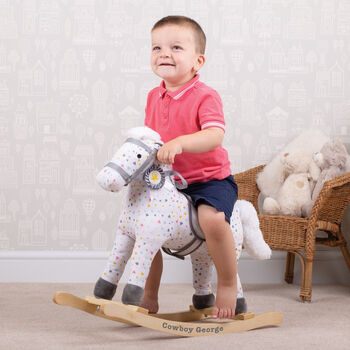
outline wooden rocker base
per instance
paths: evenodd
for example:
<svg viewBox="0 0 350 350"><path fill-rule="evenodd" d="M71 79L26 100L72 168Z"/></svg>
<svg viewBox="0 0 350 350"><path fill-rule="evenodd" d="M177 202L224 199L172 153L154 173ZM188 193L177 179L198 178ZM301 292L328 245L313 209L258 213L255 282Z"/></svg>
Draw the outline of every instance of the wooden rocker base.
<svg viewBox="0 0 350 350"><path fill-rule="evenodd" d="M76 308L96 316L131 325L140 326L174 335L189 337L204 336L220 334L240 332L270 326L276 326L282 323L283 317L280 312L268 312L258 315L251 313L247 313L236 315L234 319L227 322L219 322L210 318L211 312L211 308L198 310L191 306L189 311L163 314L148 314L148 310L140 307L129 305L125 305L121 303L92 297L87 297L83 299L65 292L56 292L52 300L57 304Z"/></svg>

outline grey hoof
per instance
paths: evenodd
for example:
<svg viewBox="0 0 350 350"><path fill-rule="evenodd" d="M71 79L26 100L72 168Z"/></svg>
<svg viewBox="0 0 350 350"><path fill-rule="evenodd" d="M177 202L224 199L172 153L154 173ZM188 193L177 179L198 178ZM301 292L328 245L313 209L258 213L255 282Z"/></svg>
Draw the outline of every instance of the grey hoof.
<svg viewBox="0 0 350 350"><path fill-rule="evenodd" d="M122 302L125 304L134 305L139 306L142 300L144 292L143 288L140 287L136 285L131 284L127 284L124 288L122 296Z"/></svg>
<svg viewBox="0 0 350 350"><path fill-rule="evenodd" d="M239 314L246 313L247 311L247 304L245 300L245 298L237 298L235 313L236 315Z"/></svg>
<svg viewBox="0 0 350 350"><path fill-rule="evenodd" d="M202 309L214 306L215 302L215 298L214 294L202 295L196 295L194 294L192 298L192 302L194 307L197 309ZM236 302L236 306L235 313L236 315L239 314L247 312L247 304L245 300L245 298L238 298Z"/></svg>
<svg viewBox="0 0 350 350"><path fill-rule="evenodd" d="M194 307L197 309L204 309L210 307L212 307L215 303L215 298L214 294L200 295L193 294L192 301Z"/></svg>
<svg viewBox="0 0 350 350"><path fill-rule="evenodd" d="M117 287L116 285L101 278L99 278L95 285L94 292L95 297L104 299L111 300L115 294Z"/></svg>

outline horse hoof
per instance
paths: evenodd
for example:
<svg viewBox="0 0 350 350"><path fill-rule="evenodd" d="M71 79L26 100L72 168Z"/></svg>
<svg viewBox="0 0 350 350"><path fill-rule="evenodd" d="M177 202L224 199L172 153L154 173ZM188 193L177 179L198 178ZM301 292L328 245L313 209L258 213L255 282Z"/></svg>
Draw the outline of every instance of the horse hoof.
<svg viewBox="0 0 350 350"><path fill-rule="evenodd" d="M246 313L247 311L247 304L245 298L237 298L235 313L236 315L239 314Z"/></svg>
<svg viewBox="0 0 350 350"><path fill-rule="evenodd" d="M122 298L122 303L126 304L139 306L142 300L144 292L143 288L140 287L136 285L131 284L127 284L124 289L123 291Z"/></svg>
<svg viewBox="0 0 350 350"><path fill-rule="evenodd" d="M196 295L194 294L192 298L192 302L194 307L197 309L204 309L210 307L212 307L215 303L215 298L214 294L200 295Z"/></svg>
<svg viewBox="0 0 350 350"><path fill-rule="evenodd" d="M215 298L214 294L202 295L197 295L193 294L192 300L193 306L197 309L201 309L208 308L214 306L215 302ZM235 313L237 316L237 314L241 314L247 312L247 304L245 298L237 298Z"/></svg>
<svg viewBox="0 0 350 350"><path fill-rule="evenodd" d="M99 278L95 285L94 292L95 297L104 299L111 300L115 294L117 287L116 285L101 278Z"/></svg>

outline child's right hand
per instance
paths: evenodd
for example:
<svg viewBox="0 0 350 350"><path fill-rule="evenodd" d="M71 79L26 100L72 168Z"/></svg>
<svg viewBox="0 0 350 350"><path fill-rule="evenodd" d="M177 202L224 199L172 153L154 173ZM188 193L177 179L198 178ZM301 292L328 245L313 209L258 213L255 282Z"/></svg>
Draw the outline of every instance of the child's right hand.
<svg viewBox="0 0 350 350"><path fill-rule="evenodd" d="M173 164L174 162L175 156L182 153L182 146L180 142L176 139L174 139L166 143L158 150L157 155L157 159L162 163L169 164Z"/></svg>

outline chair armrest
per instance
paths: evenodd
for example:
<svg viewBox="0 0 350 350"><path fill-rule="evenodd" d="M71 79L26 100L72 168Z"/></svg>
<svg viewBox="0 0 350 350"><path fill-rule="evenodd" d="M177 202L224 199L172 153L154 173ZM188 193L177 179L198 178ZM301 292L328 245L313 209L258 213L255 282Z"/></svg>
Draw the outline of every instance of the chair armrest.
<svg viewBox="0 0 350 350"><path fill-rule="evenodd" d="M349 203L350 199L350 172L341 175L324 183L322 189L317 198L310 214L309 220L318 220L335 223L335 224L340 225L345 211Z"/></svg>
<svg viewBox="0 0 350 350"><path fill-rule="evenodd" d="M323 188L328 188L326 187L334 188L342 186L347 184L350 183L350 172L348 172L338 176L335 178L325 182L323 186Z"/></svg>
<svg viewBox="0 0 350 350"><path fill-rule="evenodd" d="M250 169L233 175L234 178L238 186L238 199L243 199L248 201L252 203L258 212L258 197L260 192L257 186L256 181L257 174L262 171L265 165L261 165Z"/></svg>

